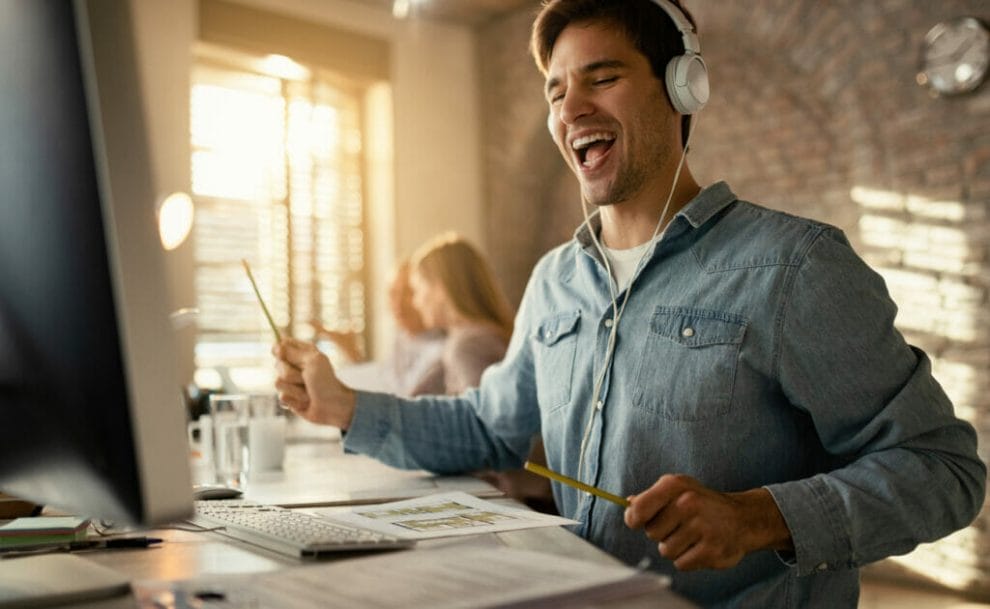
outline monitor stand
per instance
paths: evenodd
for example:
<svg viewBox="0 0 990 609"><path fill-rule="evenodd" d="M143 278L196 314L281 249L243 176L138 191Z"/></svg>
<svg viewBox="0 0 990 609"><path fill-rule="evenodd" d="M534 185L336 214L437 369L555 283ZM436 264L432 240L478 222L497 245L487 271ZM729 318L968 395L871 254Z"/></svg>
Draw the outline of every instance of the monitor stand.
<svg viewBox="0 0 990 609"><path fill-rule="evenodd" d="M116 571L79 557L65 554L52 554L20 558L4 559L0 573L0 608L27 607L48 607L72 603L104 599L125 595L130 592L130 583L128 578Z"/></svg>

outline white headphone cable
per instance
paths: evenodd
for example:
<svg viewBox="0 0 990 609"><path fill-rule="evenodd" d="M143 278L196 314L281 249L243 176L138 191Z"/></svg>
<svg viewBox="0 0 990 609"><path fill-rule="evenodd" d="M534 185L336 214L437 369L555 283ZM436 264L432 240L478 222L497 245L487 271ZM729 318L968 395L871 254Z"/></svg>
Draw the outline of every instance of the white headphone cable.
<svg viewBox="0 0 990 609"><path fill-rule="evenodd" d="M579 458L576 478L580 480L584 479L584 458L604 380L614 353L618 327L640 268L647 256L654 248L647 247L641 255L622 301L621 307L617 306L615 287L610 262L590 222L586 199L582 193L581 199L584 223L598 252L601 256L606 268L613 313L613 320L603 365L600 372L595 379L589 417L582 438L579 451ZM654 241L661 232L674 193L689 150L691 137L694 132L698 119L697 115L692 115L684 148L677 167L671 188L650 241Z"/></svg>

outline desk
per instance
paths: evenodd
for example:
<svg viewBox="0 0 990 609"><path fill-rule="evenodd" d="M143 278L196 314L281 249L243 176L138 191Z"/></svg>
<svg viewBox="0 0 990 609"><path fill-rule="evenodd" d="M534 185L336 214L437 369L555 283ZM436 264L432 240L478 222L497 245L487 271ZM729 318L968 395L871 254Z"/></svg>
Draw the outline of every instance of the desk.
<svg viewBox="0 0 990 609"><path fill-rule="evenodd" d="M298 560L215 533L162 529L148 532L165 540L159 547L142 550L119 550L76 554L89 560L122 572L133 580L180 580L206 575L265 573L313 563ZM370 465L365 456L343 455L338 442L315 446L294 446L286 463L285 478L266 480L260 487L267 493L278 484L294 484L306 478L305 472L313 473L314 481L339 480L345 492L365 489L358 494L373 492L367 477L369 471L374 473L375 493L408 496L407 491L417 492L430 486L429 493L450 490L444 478L418 472L404 472L378 464ZM483 547L505 546L554 554L603 564L618 565L619 561L563 528L549 527L463 537L420 541L415 548L429 548L449 544L472 544ZM637 609L655 608L686 609L694 606L666 592L661 599L654 594L626 599L603 606ZM135 606L131 598L73 605L74 609L121 608ZM264 495L248 484L247 495L253 499ZM455 487L467 484L459 477L453 477ZM403 551L414 557L416 549ZM347 470L346 464L356 465L354 470ZM389 483L399 490L389 491ZM334 557L327 560L348 560ZM497 502L512 502L509 498Z"/></svg>
<svg viewBox="0 0 990 609"><path fill-rule="evenodd" d="M476 496L488 498L502 496L502 492L474 476L437 476L424 471L401 470L387 466L367 456L355 454L344 454L339 441L290 443L287 448L284 471L256 474L247 482L244 497L249 500L286 507L318 507L375 503L418 497L441 492L462 491Z"/></svg>

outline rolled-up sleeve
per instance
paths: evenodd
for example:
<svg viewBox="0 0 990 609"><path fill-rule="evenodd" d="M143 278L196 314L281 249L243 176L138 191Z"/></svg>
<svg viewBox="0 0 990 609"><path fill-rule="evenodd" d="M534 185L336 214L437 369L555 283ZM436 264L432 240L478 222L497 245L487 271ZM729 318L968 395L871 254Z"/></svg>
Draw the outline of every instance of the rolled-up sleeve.
<svg viewBox="0 0 990 609"><path fill-rule="evenodd" d="M791 531L799 573L854 567L911 550L920 543L935 540L970 523L983 505L987 469L977 456L975 429L954 415L952 404L931 373L928 356L907 344L894 326L896 311L881 277L865 265L838 230L827 229L812 242L802 262L793 269L778 325L776 364L780 386L790 402L810 415L822 446L837 464L834 470L797 481L768 485Z"/></svg>

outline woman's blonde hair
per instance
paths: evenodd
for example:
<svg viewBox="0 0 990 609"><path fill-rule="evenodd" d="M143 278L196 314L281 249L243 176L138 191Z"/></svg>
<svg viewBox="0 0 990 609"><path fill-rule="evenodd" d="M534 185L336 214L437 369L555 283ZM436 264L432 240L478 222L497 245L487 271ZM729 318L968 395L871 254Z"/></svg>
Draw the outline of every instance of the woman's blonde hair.
<svg viewBox="0 0 990 609"><path fill-rule="evenodd" d="M508 341L513 329L513 310L496 281L488 263L479 251L465 239L455 233L445 233L424 244L411 256L411 268L428 280L437 281L443 286L454 308L465 317L474 321L489 322L497 326Z"/></svg>

